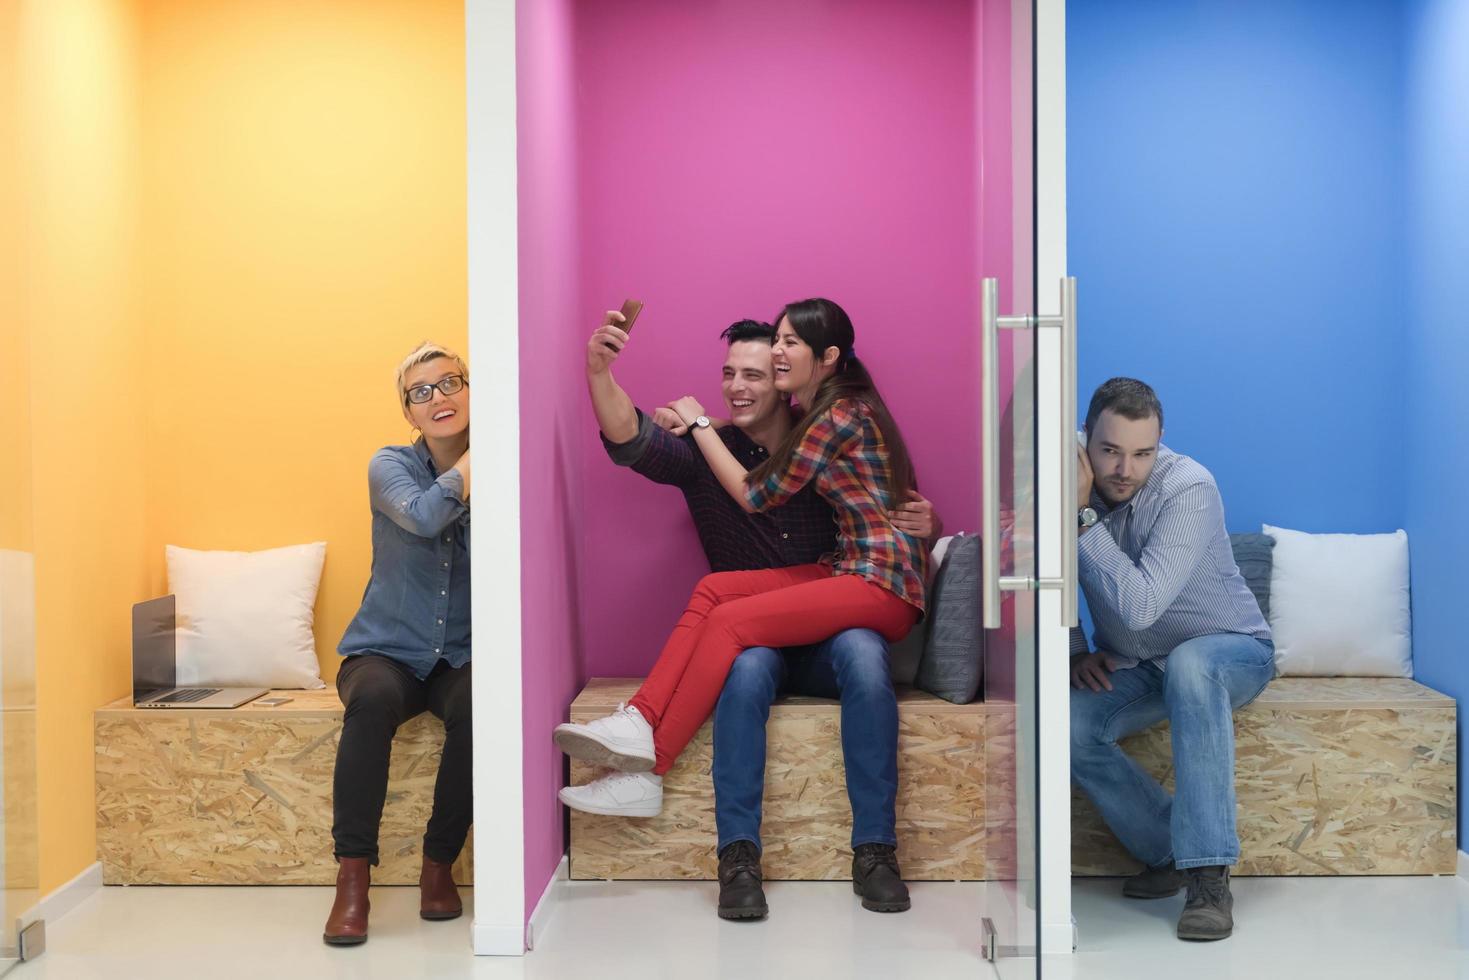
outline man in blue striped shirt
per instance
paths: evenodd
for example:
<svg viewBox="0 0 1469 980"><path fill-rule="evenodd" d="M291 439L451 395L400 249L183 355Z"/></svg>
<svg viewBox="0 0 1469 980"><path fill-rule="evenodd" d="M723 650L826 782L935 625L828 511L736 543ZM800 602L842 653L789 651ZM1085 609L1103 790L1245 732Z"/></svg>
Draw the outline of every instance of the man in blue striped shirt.
<svg viewBox="0 0 1469 980"><path fill-rule="evenodd" d="M1187 885L1187 900L1177 928L1180 939L1215 940L1229 937L1233 926L1229 871L1240 855L1235 819L1233 710L1252 701L1275 675L1272 634L1233 559L1219 491L1211 474L1197 462L1162 446L1163 410L1153 389L1140 381L1116 377L1098 388L1087 411L1085 446L1078 449L1079 577L1093 619L1095 650L1089 651L1080 629L1072 633L1071 764L1073 781L1090 797L1115 835L1147 869L1124 884L1124 895L1136 898L1168 898ZM1177 791L1172 796L1117 745L1118 738L1169 720Z"/></svg>

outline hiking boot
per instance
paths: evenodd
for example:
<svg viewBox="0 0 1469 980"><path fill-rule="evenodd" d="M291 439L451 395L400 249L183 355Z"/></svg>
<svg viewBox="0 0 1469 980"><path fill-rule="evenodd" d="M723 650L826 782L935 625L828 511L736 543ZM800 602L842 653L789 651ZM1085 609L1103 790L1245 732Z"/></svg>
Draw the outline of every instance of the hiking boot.
<svg viewBox="0 0 1469 980"><path fill-rule="evenodd" d="M1174 896L1184 887L1186 880L1186 873L1175 868L1171 861L1162 865L1148 868L1141 872L1126 879L1123 886L1122 892L1125 897L1136 899L1160 899Z"/></svg>
<svg viewBox="0 0 1469 980"><path fill-rule="evenodd" d="M764 918L768 913L768 906L763 892L760 853L752 841L740 840L730 844L720 851L718 876L720 884L718 914L720 918L735 920Z"/></svg>
<svg viewBox="0 0 1469 980"><path fill-rule="evenodd" d="M1180 939L1196 941L1215 941L1229 937L1232 932L1232 896L1229 885L1229 869L1225 866L1208 866L1187 869L1187 899L1177 927L1177 934Z"/></svg>
<svg viewBox="0 0 1469 980"><path fill-rule="evenodd" d="M894 847L886 844L870 843L857 846L854 850L852 877L854 893L862 897L862 907L877 912L899 912L908 910L911 906L908 889L902 880Z"/></svg>

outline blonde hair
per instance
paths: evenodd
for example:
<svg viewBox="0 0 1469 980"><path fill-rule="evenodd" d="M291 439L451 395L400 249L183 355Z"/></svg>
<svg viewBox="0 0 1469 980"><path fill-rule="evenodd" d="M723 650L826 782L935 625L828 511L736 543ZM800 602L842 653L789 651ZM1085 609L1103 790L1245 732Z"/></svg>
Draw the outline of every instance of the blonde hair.
<svg viewBox="0 0 1469 980"><path fill-rule="evenodd" d="M467 383L470 378L466 363L458 354L447 348L431 342L425 341L408 354L400 364L396 374L396 386L399 399L406 408L407 404L406 375L415 367L439 358L446 358L452 360Z"/></svg>

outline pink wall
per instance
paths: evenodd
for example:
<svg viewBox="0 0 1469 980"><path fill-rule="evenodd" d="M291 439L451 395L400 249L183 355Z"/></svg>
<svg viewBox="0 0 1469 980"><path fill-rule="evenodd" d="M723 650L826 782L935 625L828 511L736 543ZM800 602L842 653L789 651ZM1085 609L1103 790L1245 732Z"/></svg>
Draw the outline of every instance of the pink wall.
<svg viewBox="0 0 1469 980"><path fill-rule="evenodd" d="M1008 59L1008 0L784 2L689 4L667 0L518 0L519 101L526 898L528 914L563 852L562 817L554 797L565 769L548 736L587 676L646 673L694 583L706 567L680 494L613 466L601 448L585 393L582 348L603 311L634 295L648 304L616 376L644 408L691 392L719 411L720 330L739 317L769 318L785 301L824 294L845 306L857 327L859 351L873 370L913 449L923 490L940 508L951 531L978 527L978 278L1011 276L1009 93L980 75L988 57ZM998 41L984 36L999 11Z"/></svg>
<svg viewBox="0 0 1469 980"><path fill-rule="evenodd" d="M555 794L563 784L564 759L551 743L550 730L566 718L566 710L584 678L578 570L583 564L580 524L575 518L582 493L585 383L576 368L580 343L567 325L578 318L574 291L566 285L576 281L578 227L570 6L569 0L521 0L517 5L517 26L521 402L522 605L524 656L523 688L525 860L526 915L531 911L564 851L562 811ZM493 628L479 630L478 657L497 657ZM481 554L480 562L508 560L505 556Z"/></svg>
<svg viewBox="0 0 1469 980"><path fill-rule="evenodd" d="M615 4L584 2L576 7L581 218L580 337L590 333L600 312L632 294L648 303L616 376L642 407L690 393L719 408L720 329L740 317L769 318L785 301L823 294L843 304L856 324L858 350L873 370L913 449L922 486L955 530L977 525L977 385L978 171L975 140L975 6L968 0L899 4L884 0L791 4L776 0L701 5L629 0ZM590 410L585 408L582 447L586 455L584 606L590 674L641 674L647 671L695 581L707 569L679 494L612 467L600 448Z"/></svg>

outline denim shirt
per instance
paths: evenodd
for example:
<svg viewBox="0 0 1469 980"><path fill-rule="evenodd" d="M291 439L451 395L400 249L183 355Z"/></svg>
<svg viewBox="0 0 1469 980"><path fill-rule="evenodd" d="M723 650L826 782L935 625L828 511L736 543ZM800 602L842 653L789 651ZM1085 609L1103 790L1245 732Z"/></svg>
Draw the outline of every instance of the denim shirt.
<svg viewBox="0 0 1469 980"><path fill-rule="evenodd" d="M369 467L373 553L371 575L360 607L337 649L344 656L374 652L405 664L419 679L425 679L441 658L455 668L471 660L469 529L470 507L461 499L464 478L453 468L439 475L422 439L409 446L390 446L376 452Z"/></svg>

